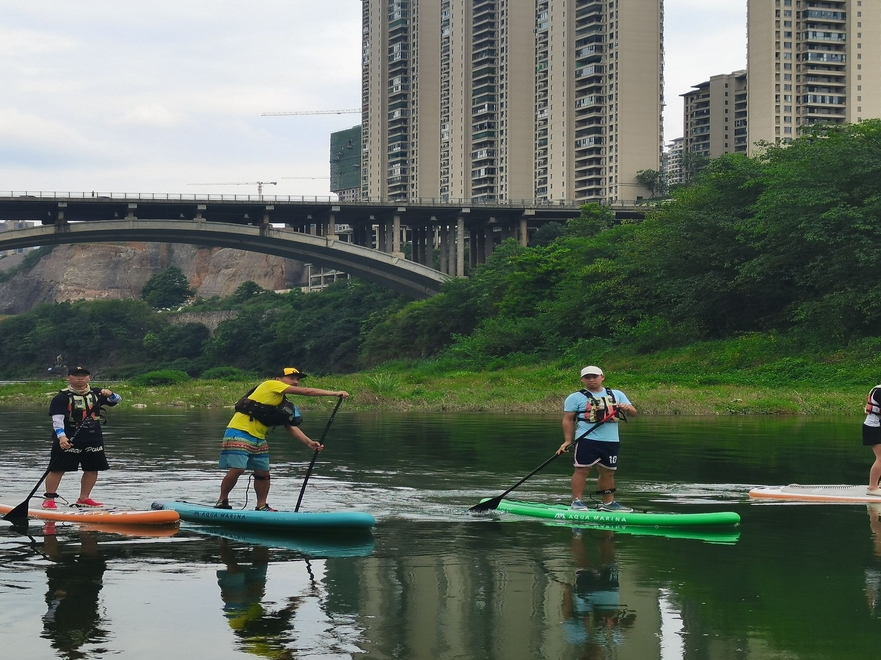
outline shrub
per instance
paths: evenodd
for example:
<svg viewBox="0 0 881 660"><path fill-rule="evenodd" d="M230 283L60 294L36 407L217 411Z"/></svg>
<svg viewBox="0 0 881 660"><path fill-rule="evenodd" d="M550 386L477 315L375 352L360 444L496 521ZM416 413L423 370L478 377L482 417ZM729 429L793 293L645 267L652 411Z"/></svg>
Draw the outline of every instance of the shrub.
<svg viewBox="0 0 881 660"><path fill-rule="evenodd" d="M200 377L201 379L231 381L238 381L247 380L249 376L244 370L235 367L224 366L211 368L203 372Z"/></svg>
<svg viewBox="0 0 881 660"><path fill-rule="evenodd" d="M146 372L131 379L131 384L139 386L148 386L171 385L179 384L190 380L189 376L186 372L168 369Z"/></svg>

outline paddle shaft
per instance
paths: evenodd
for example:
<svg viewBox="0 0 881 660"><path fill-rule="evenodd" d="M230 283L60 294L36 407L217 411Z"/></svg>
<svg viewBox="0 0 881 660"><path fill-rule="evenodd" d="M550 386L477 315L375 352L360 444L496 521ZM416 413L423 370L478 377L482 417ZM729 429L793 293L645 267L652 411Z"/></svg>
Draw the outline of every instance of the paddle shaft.
<svg viewBox="0 0 881 660"><path fill-rule="evenodd" d="M303 498L307 483L312 471L320 450L316 449L314 452L305 476L294 511L298 512ZM326 436L333 420L343 400L343 396L340 396L327 423L319 441L319 444L323 445Z"/></svg>
<svg viewBox="0 0 881 660"><path fill-rule="evenodd" d="M527 480L545 467L560 455L556 453L543 463L516 483L510 488L498 496L469 508L469 511L478 512L496 509L507 494L514 490ZM595 424L577 439L573 443L574 446L600 426L613 417L615 415L609 415Z"/></svg>
<svg viewBox="0 0 881 660"><path fill-rule="evenodd" d="M14 522L26 519L30 500L45 480L52 470L53 466L58 463L64 452L63 450L51 459L47 468L25 500L3 516L3 520ZM80 431L86 424L82 423L69 440L72 445ZM95 410L100 409L96 401L96 406L88 410L87 419Z"/></svg>

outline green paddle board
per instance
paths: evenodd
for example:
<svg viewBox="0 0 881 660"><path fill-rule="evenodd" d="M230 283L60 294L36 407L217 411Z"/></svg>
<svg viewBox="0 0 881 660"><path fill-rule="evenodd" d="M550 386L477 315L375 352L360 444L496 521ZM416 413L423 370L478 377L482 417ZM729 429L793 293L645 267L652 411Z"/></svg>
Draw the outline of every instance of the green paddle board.
<svg viewBox="0 0 881 660"><path fill-rule="evenodd" d="M740 523L740 516L735 512L671 513L657 512L607 512L596 509L574 510L565 505L515 501L503 499L499 505L498 510L518 515L574 523L655 527L687 527L732 526Z"/></svg>

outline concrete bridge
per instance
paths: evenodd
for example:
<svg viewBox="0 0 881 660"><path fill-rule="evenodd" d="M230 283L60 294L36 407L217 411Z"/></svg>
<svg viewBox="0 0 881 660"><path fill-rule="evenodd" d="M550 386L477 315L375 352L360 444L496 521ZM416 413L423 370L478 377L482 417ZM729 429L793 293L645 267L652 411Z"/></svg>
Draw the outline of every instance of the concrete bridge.
<svg viewBox="0 0 881 660"><path fill-rule="evenodd" d="M444 280L465 274L466 244L469 266L484 263L501 241L513 237L526 246L529 231L549 221L565 222L581 212L575 204L539 203L533 200L482 203L423 200L406 202L374 201L342 202L330 199L252 195L212 195L57 193L0 193L0 219L33 221L40 224L0 233L0 250L44 245L130 241L171 242L233 248L281 256L335 269L386 286L414 299L437 295ZM642 210L621 208L615 214L641 214ZM440 270L434 268L436 250L439 255ZM409 258L404 257L404 245L409 245Z"/></svg>

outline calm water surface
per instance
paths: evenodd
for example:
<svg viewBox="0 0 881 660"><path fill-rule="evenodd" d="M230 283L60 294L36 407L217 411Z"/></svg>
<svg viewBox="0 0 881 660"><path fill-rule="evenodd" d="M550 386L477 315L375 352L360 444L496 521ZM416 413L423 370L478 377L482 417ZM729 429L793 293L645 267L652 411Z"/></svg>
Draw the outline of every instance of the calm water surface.
<svg viewBox="0 0 881 660"><path fill-rule="evenodd" d="M26 535L0 524L0 657L21 660L96 658L155 659L244 658L460 660L581 659L867 659L881 656L881 521L864 505L777 504L748 501L751 485L791 483L864 483L872 454L860 445L859 419L775 418L639 418L624 426L618 498L639 509L690 512L733 509L743 517L740 528L694 538L549 525L502 514L474 516L465 511L482 497L496 496L551 456L561 442L560 416L385 414L348 414L342 410L336 417L304 496L304 511L364 510L379 519L373 535L345 538L266 538L187 525L151 535L31 522ZM112 470L103 474L93 494L100 500L125 508L147 508L155 498L214 502L222 473L215 466L228 411L111 411L105 433ZM17 505L44 471L48 455L48 417L41 411L5 410L0 433L0 501ZM270 435L273 457L272 505L292 510L311 453L277 432ZM569 457L560 458L513 492L520 499L568 502ZM320 436L329 411L312 411L303 426L312 437ZM78 476L67 475L59 491L63 497L76 498ZM246 505L244 479L233 495L233 505L253 507L253 492Z"/></svg>

